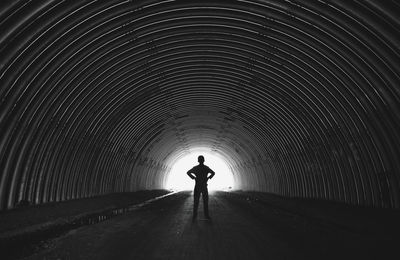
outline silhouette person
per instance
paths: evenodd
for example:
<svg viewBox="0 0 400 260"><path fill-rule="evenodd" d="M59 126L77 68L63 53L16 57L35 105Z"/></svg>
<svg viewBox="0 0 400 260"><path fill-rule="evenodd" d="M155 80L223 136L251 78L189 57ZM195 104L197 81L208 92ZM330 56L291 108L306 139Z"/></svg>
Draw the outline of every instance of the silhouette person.
<svg viewBox="0 0 400 260"><path fill-rule="evenodd" d="M203 200L204 214L207 219L211 219L209 215L208 206L208 196L207 181L212 178L216 173L208 167L209 166L204 165L204 156L200 155L198 158L199 165L195 166L186 173L191 178L195 180L194 195L193 222L197 217L197 212L199 203L200 195L201 193Z"/></svg>

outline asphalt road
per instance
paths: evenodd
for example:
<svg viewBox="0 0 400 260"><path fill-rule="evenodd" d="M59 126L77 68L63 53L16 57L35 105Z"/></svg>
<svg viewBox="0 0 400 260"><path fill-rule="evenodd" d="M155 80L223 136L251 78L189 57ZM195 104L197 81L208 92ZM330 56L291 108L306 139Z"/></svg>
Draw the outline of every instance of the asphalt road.
<svg viewBox="0 0 400 260"><path fill-rule="evenodd" d="M248 199L244 196L233 193L219 192L210 194L210 209L211 221L205 220L202 214L202 201L200 200L198 220L192 222L193 197L191 192L181 192L151 203L136 210L94 225L83 226L49 242L46 249L26 259L247 259L386 259L388 252L384 241L379 241L374 238L317 222L307 218L257 202Z"/></svg>

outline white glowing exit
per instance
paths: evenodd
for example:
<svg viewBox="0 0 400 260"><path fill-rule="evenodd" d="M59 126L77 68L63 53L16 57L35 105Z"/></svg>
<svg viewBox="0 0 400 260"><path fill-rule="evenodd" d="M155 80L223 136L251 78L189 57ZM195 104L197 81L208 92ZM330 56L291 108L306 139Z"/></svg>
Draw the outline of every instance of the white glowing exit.
<svg viewBox="0 0 400 260"><path fill-rule="evenodd" d="M234 180L231 172L228 166L222 158L213 154L202 151L203 152L194 152L180 158L176 162L172 167L168 177L166 185L168 189L181 190L189 190L194 188L195 181L190 178L186 173L190 169L194 166L199 165L197 160L199 155L203 155L205 159L204 164L211 168L215 172L215 176L210 180L208 182L208 190L227 190L233 188L234 184Z"/></svg>

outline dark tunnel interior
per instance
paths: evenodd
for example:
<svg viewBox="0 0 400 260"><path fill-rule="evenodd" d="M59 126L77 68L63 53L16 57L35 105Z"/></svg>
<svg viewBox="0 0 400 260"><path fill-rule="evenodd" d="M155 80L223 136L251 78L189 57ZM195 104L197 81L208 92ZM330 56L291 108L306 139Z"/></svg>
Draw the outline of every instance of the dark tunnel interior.
<svg viewBox="0 0 400 260"><path fill-rule="evenodd" d="M225 158L234 178L236 189L266 192L288 197L320 199L379 208L400 208L400 4L395 1L365 0L361 1L239 0L211 0L75 1L10 1L0 2L0 210L13 209L21 200L37 204L83 198L112 193L165 188L167 177L176 158L202 146Z"/></svg>

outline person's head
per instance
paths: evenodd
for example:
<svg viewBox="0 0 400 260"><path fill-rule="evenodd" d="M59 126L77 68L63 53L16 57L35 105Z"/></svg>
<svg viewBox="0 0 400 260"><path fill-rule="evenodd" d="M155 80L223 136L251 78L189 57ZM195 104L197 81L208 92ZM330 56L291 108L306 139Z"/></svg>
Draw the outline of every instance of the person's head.
<svg viewBox="0 0 400 260"><path fill-rule="evenodd" d="M203 164L205 160L204 161L204 156L200 155L199 157L198 155L198 162L201 164Z"/></svg>

